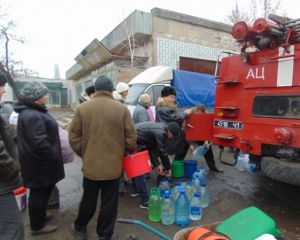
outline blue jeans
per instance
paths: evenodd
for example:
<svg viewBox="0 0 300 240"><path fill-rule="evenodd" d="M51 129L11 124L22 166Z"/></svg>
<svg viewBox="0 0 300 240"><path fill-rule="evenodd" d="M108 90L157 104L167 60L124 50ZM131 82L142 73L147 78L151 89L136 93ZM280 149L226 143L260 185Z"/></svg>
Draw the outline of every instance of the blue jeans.
<svg viewBox="0 0 300 240"><path fill-rule="evenodd" d="M141 204L147 203L149 199L149 196L146 184L146 180L145 175L143 175L133 178L132 179L132 187L133 191L138 192L140 196Z"/></svg>
<svg viewBox="0 0 300 240"><path fill-rule="evenodd" d="M0 195L0 240L10 240L14 239L23 240L25 239L24 232L24 228L21 214L18 208L16 200L14 195L13 192L2 195Z"/></svg>

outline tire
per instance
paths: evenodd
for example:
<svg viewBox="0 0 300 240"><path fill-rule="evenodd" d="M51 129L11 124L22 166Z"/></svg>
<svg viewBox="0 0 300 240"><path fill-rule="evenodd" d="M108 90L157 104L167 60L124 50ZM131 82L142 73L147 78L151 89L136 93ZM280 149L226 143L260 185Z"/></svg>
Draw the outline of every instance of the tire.
<svg viewBox="0 0 300 240"><path fill-rule="evenodd" d="M273 157L263 157L261 161L261 169L264 174L271 178L281 182L287 183L293 185L300 186L300 163L286 161Z"/></svg>

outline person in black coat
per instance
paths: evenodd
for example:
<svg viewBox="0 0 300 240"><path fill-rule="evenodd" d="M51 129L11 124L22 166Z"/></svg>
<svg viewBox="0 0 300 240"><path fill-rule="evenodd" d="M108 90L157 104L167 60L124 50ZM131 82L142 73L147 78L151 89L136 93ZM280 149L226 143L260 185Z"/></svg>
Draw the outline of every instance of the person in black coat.
<svg viewBox="0 0 300 240"><path fill-rule="evenodd" d="M167 141L167 150L169 155L175 154L175 160L183 160L185 157L188 150L190 146L188 142L185 139L185 132L183 126L184 121L190 116L191 110L189 109L185 110L183 113L179 113L177 107L175 103L176 91L172 86L167 86L162 89L161 94L161 98L159 98L156 104L156 122L167 124L170 122L176 122L180 126L181 130L181 134L177 138L171 139Z"/></svg>
<svg viewBox="0 0 300 240"><path fill-rule="evenodd" d="M30 189L29 200L28 205L31 228L31 234L35 235L47 233L57 230L57 226L53 225L45 225L45 223L52 215L46 215L46 210L50 195L56 183L63 179L65 175L64 171L59 134L58 129L58 125L53 117L49 114L45 105L48 98L48 88L43 84L39 82L30 82L24 85L22 92L22 101L18 102L15 107L15 111L19 113L17 135L18 133L18 145L19 159L21 167L21 175L23 179L23 186Z"/></svg>
<svg viewBox="0 0 300 240"><path fill-rule="evenodd" d="M139 147L147 149L149 152L150 160L153 166L156 167L157 171L162 175L171 176L171 168L170 163L167 152L165 147L167 138L173 139L171 138L176 137L180 134L180 129L178 125L174 121L166 125L160 123L146 122L135 124L137 133L137 144ZM159 163L158 157L160 157L163 167Z"/></svg>
<svg viewBox="0 0 300 240"><path fill-rule="evenodd" d="M84 90L86 91L82 93L79 98L79 102L80 104L84 102L88 101L92 99L95 93L95 89L93 85L88 87Z"/></svg>
<svg viewBox="0 0 300 240"><path fill-rule="evenodd" d="M135 125L136 129L137 137L137 152L143 151L147 149L149 154L151 163L156 169L160 176L164 176L168 177L171 176L171 168L170 163L167 152L165 147L167 138L173 139L171 138L176 137L180 134L180 129L178 124L174 122L165 125L161 123L147 122L143 122ZM133 178L133 189L136 193L136 196L140 194L141 201L140 208L144 209L148 209L148 202L149 198L146 184L145 175L143 175ZM162 163L161 167L158 157L160 157Z"/></svg>

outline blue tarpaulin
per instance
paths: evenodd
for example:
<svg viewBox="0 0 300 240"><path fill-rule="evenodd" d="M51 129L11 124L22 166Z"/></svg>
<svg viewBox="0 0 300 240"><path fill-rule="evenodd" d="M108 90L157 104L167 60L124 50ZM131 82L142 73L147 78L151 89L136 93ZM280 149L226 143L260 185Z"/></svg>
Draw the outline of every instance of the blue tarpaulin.
<svg viewBox="0 0 300 240"><path fill-rule="evenodd" d="M214 81L214 76L212 75L190 72L178 70L173 70L173 79L171 82L171 86L175 88L177 93L175 101L178 107L193 107L200 103L204 104L208 108L214 108L215 100L216 84Z"/></svg>

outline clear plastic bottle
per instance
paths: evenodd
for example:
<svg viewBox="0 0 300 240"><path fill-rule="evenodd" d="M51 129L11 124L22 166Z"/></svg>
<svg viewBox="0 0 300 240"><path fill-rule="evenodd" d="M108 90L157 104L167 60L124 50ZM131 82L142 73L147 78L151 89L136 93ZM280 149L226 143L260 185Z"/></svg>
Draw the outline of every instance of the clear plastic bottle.
<svg viewBox="0 0 300 240"><path fill-rule="evenodd" d="M161 202L159 193L160 193L158 188L152 188L151 191L151 193L148 204L149 210L148 214L150 222L151 221L152 221L156 222L161 220Z"/></svg>
<svg viewBox="0 0 300 240"><path fill-rule="evenodd" d="M180 185L181 186L185 187L187 185L187 181L186 178L182 178Z"/></svg>
<svg viewBox="0 0 300 240"><path fill-rule="evenodd" d="M197 175L193 181L193 185L195 189L195 192L201 192L201 178L198 176Z"/></svg>
<svg viewBox="0 0 300 240"><path fill-rule="evenodd" d="M244 171L245 167L245 154L239 154L237 162L235 166L234 167L240 171Z"/></svg>
<svg viewBox="0 0 300 240"><path fill-rule="evenodd" d="M201 157L205 154L206 154L206 153L208 149L208 147L204 145L202 145L198 147L193 151L192 156L197 159Z"/></svg>
<svg viewBox="0 0 300 240"><path fill-rule="evenodd" d="M203 183L207 184L207 172L204 167L200 167L200 173L202 177L202 179L201 183Z"/></svg>
<svg viewBox="0 0 300 240"><path fill-rule="evenodd" d="M189 200L191 199L196 191L196 190L193 185L193 182L188 182L188 183L185 187L186 196L187 196Z"/></svg>
<svg viewBox="0 0 300 240"><path fill-rule="evenodd" d="M170 191L170 185L166 178L162 178L162 179L159 185L160 194L161 200L163 199L165 192L166 191Z"/></svg>
<svg viewBox="0 0 300 240"><path fill-rule="evenodd" d="M193 174L192 176L192 180L194 180L196 176L197 176L201 177L200 170L200 168L198 168Z"/></svg>
<svg viewBox="0 0 300 240"><path fill-rule="evenodd" d="M249 163L249 154L245 154L244 159L244 165L245 163L244 168L245 170L250 173L254 173L254 170L256 166L257 165Z"/></svg>
<svg viewBox="0 0 300 240"><path fill-rule="evenodd" d="M206 186L206 184L201 184L201 192L202 204L202 208L208 207L210 200L210 193Z"/></svg>
<svg viewBox="0 0 300 240"><path fill-rule="evenodd" d="M175 202L179 194L179 189L178 187L180 186L180 182L176 181L174 186L172 187L171 192L171 196L174 201Z"/></svg>
<svg viewBox="0 0 300 240"><path fill-rule="evenodd" d="M180 226L184 226L188 225L190 220L189 217L190 207L190 203L185 193L184 189L182 189L181 188L180 193L175 203L175 221L176 225Z"/></svg>
<svg viewBox="0 0 300 240"><path fill-rule="evenodd" d="M200 220L202 217L202 204L201 197L200 193L196 192L192 198L191 197L190 204L190 219L193 220Z"/></svg>
<svg viewBox="0 0 300 240"><path fill-rule="evenodd" d="M175 207L173 199L170 196L170 192L168 191L166 191L163 199L161 205L162 219L162 223L165 225L172 225L175 221Z"/></svg>

